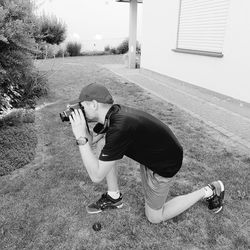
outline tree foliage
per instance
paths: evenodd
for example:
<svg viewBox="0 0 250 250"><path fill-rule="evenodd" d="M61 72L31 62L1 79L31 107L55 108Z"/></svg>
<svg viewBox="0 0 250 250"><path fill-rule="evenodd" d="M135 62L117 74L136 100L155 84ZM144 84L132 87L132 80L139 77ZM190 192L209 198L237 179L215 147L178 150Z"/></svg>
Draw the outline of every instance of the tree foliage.
<svg viewBox="0 0 250 250"><path fill-rule="evenodd" d="M54 15L48 16L43 15L43 16L40 17L39 22L39 30L40 36L36 38L38 38L50 44L56 44L58 45L64 41L66 37L66 25L55 16Z"/></svg>
<svg viewBox="0 0 250 250"><path fill-rule="evenodd" d="M42 76L38 73L34 67L32 58L34 53L36 52L37 45L34 37L37 30L37 25L36 18L33 13L33 4L28 0L0 0L0 112L12 107L17 107L34 104L34 98L45 93L46 91L45 81Z"/></svg>

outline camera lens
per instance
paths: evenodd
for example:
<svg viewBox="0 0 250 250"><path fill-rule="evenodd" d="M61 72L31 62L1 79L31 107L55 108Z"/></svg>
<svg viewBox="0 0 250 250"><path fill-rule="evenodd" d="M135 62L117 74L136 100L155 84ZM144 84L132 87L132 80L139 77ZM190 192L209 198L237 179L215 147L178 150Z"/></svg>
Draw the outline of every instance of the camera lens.
<svg viewBox="0 0 250 250"><path fill-rule="evenodd" d="M62 122L67 121L69 121L69 118L65 112L65 111L61 113L60 112L60 117L62 121Z"/></svg>

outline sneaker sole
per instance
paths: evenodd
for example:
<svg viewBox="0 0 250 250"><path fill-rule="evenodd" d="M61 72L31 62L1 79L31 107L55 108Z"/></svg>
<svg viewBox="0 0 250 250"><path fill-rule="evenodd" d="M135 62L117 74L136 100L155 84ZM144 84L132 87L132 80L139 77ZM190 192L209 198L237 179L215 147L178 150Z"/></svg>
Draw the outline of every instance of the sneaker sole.
<svg viewBox="0 0 250 250"><path fill-rule="evenodd" d="M218 180L217 182L219 183L220 187L220 196L223 192L223 198L224 200L224 196L225 190L224 185L222 181ZM220 207L220 208L214 211L212 211L216 214L220 212L223 208L223 206Z"/></svg>
<svg viewBox="0 0 250 250"><path fill-rule="evenodd" d="M216 214L220 212L222 210L223 206L221 206L218 210L214 211L212 211Z"/></svg>
<svg viewBox="0 0 250 250"><path fill-rule="evenodd" d="M219 183L221 188L221 192L224 192L224 183L223 185L222 181L218 180L218 184Z"/></svg>
<svg viewBox="0 0 250 250"><path fill-rule="evenodd" d="M97 214L102 212L102 210L94 211L88 211L88 209L86 209L88 214Z"/></svg>
<svg viewBox="0 0 250 250"><path fill-rule="evenodd" d="M86 207L87 213L92 214L97 214L102 212L106 209L103 210L91 211L89 211ZM115 206L117 207L112 209L121 208L123 207L123 204L119 204L121 205Z"/></svg>

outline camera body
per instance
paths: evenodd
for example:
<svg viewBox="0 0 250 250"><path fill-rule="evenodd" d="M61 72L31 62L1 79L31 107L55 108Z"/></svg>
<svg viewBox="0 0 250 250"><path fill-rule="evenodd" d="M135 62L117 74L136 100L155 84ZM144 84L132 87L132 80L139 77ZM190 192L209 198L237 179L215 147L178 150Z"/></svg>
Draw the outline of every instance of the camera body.
<svg viewBox="0 0 250 250"><path fill-rule="evenodd" d="M80 104L82 103L75 103L77 104L68 105L67 109L60 113L59 114L62 121L62 122L66 121L70 121L69 117L74 110L77 109L81 109L83 113L86 123L88 131L89 131L89 128L86 116L84 109L84 107Z"/></svg>
<svg viewBox="0 0 250 250"><path fill-rule="evenodd" d="M79 104L81 103L75 103L77 104L70 105L68 106L66 110L65 110L61 113L59 114L62 121L62 122L66 121L70 121L69 118L69 117L74 110L77 109L81 109L83 112L85 117L85 115L84 108Z"/></svg>

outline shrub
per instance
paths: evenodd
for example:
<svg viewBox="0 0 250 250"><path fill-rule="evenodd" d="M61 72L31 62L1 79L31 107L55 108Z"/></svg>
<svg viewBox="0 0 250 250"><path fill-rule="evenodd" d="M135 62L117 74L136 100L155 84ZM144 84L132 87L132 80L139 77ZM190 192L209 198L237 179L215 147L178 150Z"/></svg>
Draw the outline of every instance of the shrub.
<svg viewBox="0 0 250 250"><path fill-rule="evenodd" d="M113 54L119 54L116 48L114 47L113 46L110 50L110 53Z"/></svg>
<svg viewBox="0 0 250 250"><path fill-rule="evenodd" d="M19 105L16 106L19 107L30 107L34 108L36 104L36 100L40 97L46 95L48 92L47 78L46 74L41 74L41 73L37 71L33 71L27 76L25 84L22 87L22 95L19 99Z"/></svg>
<svg viewBox="0 0 250 250"><path fill-rule="evenodd" d="M69 52L65 50L64 53L64 57L69 57L71 55L68 53Z"/></svg>
<svg viewBox="0 0 250 250"><path fill-rule="evenodd" d="M57 48L55 45L48 44L47 49L47 58L54 58L56 54Z"/></svg>
<svg viewBox="0 0 250 250"><path fill-rule="evenodd" d="M33 56L36 52L37 45L34 38L34 34L36 30L35 25L37 24L35 16L33 14L33 10L31 2L28 0L15 0L5 1L1 0L0 3L0 113L13 107L18 107L29 106L30 102L34 107L34 102L30 99L38 97L47 92L46 83L46 79L40 75L35 68L33 62Z"/></svg>
<svg viewBox="0 0 250 250"><path fill-rule="evenodd" d="M120 45L118 45L116 49L118 54L124 54L128 52L129 48L129 39L125 39ZM140 46L137 40L136 47L136 52L139 53L140 53Z"/></svg>
<svg viewBox="0 0 250 250"><path fill-rule="evenodd" d="M104 51L106 52L110 52L111 49L109 45L107 45L106 47L105 45Z"/></svg>
<svg viewBox="0 0 250 250"><path fill-rule="evenodd" d="M35 114L33 109L25 109L19 108L21 109L12 109L9 113L2 117L0 117L0 127L7 126L16 126L25 123L34 123L35 119Z"/></svg>
<svg viewBox="0 0 250 250"><path fill-rule="evenodd" d="M64 57L65 56L65 52L64 49L60 48L55 55L55 57Z"/></svg>
<svg viewBox="0 0 250 250"><path fill-rule="evenodd" d="M98 56L111 54L109 52L101 51L88 51L86 52L82 52L81 55L84 56Z"/></svg>
<svg viewBox="0 0 250 250"><path fill-rule="evenodd" d="M66 46L66 50L69 54L71 56L80 56L81 54L81 44L76 42L68 42Z"/></svg>
<svg viewBox="0 0 250 250"><path fill-rule="evenodd" d="M117 50L118 54L124 54L128 52L129 48L129 44L128 39L125 39L121 44L117 46Z"/></svg>
<svg viewBox="0 0 250 250"><path fill-rule="evenodd" d="M56 57L57 54L60 49L59 45L53 44L55 45L50 44L46 44L48 43L44 44L44 46L39 49L42 51L42 57L39 58L52 58Z"/></svg>

